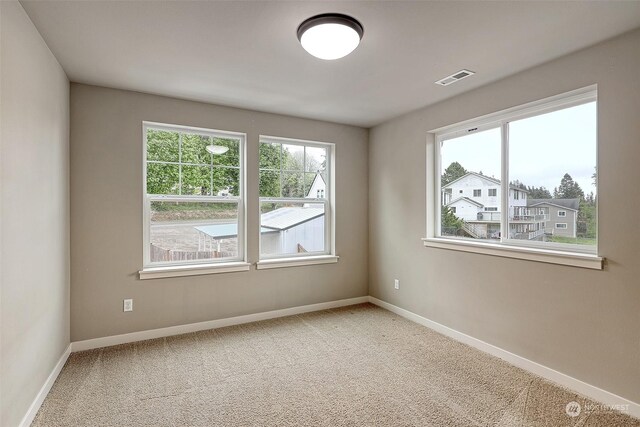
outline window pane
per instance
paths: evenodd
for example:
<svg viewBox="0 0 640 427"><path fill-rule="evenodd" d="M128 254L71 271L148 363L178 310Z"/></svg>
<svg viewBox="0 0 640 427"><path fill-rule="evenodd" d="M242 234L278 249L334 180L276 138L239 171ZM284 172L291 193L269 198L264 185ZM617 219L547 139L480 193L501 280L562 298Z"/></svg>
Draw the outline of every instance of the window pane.
<svg viewBox="0 0 640 427"><path fill-rule="evenodd" d="M296 145L282 144L282 170L303 171L304 167L304 146Z"/></svg>
<svg viewBox="0 0 640 427"><path fill-rule="evenodd" d="M179 166L171 164L151 163L147 163L147 194L179 194Z"/></svg>
<svg viewBox="0 0 640 427"><path fill-rule="evenodd" d="M289 172L282 172L282 197L300 198L304 197L303 184L304 176L303 178L303 173Z"/></svg>
<svg viewBox="0 0 640 427"><path fill-rule="evenodd" d="M233 168L214 167L213 172L213 194L220 196L239 196L239 169Z"/></svg>
<svg viewBox="0 0 640 427"><path fill-rule="evenodd" d="M179 134L176 132L171 132L147 128L147 160L152 161L179 162Z"/></svg>
<svg viewBox="0 0 640 427"><path fill-rule="evenodd" d="M501 167L501 130L497 128L446 140L441 145L441 235L477 239L500 239L501 225L500 201L501 189L500 175Z"/></svg>
<svg viewBox="0 0 640 427"><path fill-rule="evenodd" d="M270 169L274 169L279 170L281 165L281 144L269 143L260 143L260 168Z"/></svg>
<svg viewBox="0 0 640 427"><path fill-rule="evenodd" d="M326 149L318 147L305 147L305 171L309 172L313 172L324 171L326 168Z"/></svg>
<svg viewBox="0 0 640 427"><path fill-rule="evenodd" d="M187 163L202 164L207 165L211 164L211 154L207 151L206 147L211 144L211 137L194 134L182 133L182 144L181 163Z"/></svg>
<svg viewBox="0 0 640 427"><path fill-rule="evenodd" d="M212 168L209 166L198 166L182 165L182 195L211 195L211 178Z"/></svg>
<svg viewBox="0 0 640 427"><path fill-rule="evenodd" d="M259 189L260 197L281 197L280 188L281 190L280 181L280 173L276 171L260 171L260 180Z"/></svg>
<svg viewBox="0 0 640 427"><path fill-rule="evenodd" d="M288 203L284 204L270 203L261 203L261 255L273 256L320 252L325 252L325 207L323 203Z"/></svg>
<svg viewBox="0 0 640 427"><path fill-rule="evenodd" d="M597 131L596 102L581 105L509 123L509 171L512 187L509 200L509 238L534 241L577 244L595 247L596 241L596 151Z"/></svg>
<svg viewBox="0 0 640 427"><path fill-rule="evenodd" d="M220 154L213 154L213 164L215 165L232 166L239 167L240 163L239 140L226 138L213 138L213 146L218 147L221 152L225 148L228 150Z"/></svg>
<svg viewBox="0 0 640 427"><path fill-rule="evenodd" d="M153 201L151 205L150 230L150 256L151 262L171 262L238 257L238 207L236 203L165 202Z"/></svg>

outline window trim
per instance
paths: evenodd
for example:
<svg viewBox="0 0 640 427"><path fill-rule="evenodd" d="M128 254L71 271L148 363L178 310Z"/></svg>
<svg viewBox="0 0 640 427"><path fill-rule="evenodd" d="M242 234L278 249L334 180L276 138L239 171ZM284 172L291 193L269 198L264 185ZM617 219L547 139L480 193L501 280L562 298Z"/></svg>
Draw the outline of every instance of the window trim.
<svg viewBox="0 0 640 427"><path fill-rule="evenodd" d="M568 230L568 223L555 223L555 229L564 230ZM560 225L564 225L564 227L559 227Z"/></svg>
<svg viewBox="0 0 640 427"><path fill-rule="evenodd" d="M501 182L509 182L508 163L508 125L510 121L520 120L592 102L597 101L597 84L582 88L528 103L429 131L426 138L427 222L426 226L427 234L423 241L425 246L455 249L470 252L484 253L512 258L531 259L532 253L536 261L548 262L585 267L583 260L588 260L589 268L601 269L604 258L599 256L598 240L594 250L576 245L547 242L541 247L530 241L526 245L519 241L505 238L498 243L470 240L441 236L440 194L441 190L440 174L442 169L440 150L443 141L466 135L471 131L480 132L492 129L501 129ZM501 230L508 230L508 210L502 209ZM502 201L508 200L510 186L501 185ZM581 260L578 265L574 262L566 262L576 256ZM596 222L598 218L598 205L596 205Z"/></svg>
<svg viewBox="0 0 640 427"><path fill-rule="evenodd" d="M559 210L557 213L557 217L562 218L566 218L567 216L567 211L565 210Z"/></svg>
<svg viewBox="0 0 640 427"><path fill-rule="evenodd" d="M327 178L325 199L309 198L261 197L258 190L258 260L256 264L258 269L267 268L286 267L295 265L316 264L330 262L337 262L338 257L336 253L335 242L335 164L336 150L335 143L265 135L259 135L258 142L258 158L261 143L269 143L322 148L327 150ZM261 204L265 202L284 203L288 202L321 203L325 204L325 250L298 254L282 254L262 255L261 222ZM271 170L276 171L276 169L260 168L258 163L258 176L262 170ZM313 262L305 263L304 260L314 260L322 260L326 262ZM302 171L293 171L305 173L306 161ZM277 169L278 172L287 172L283 169ZM336 261L326 261L334 258Z"/></svg>
<svg viewBox="0 0 640 427"><path fill-rule="evenodd" d="M246 183L246 133L180 125L142 121L142 198L143 204L142 215L143 237L143 265L139 273L141 279L182 276L248 270L247 257L247 246ZM239 177L238 196L212 196L172 195L147 195L147 129L158 129L173 132L197 134L205 136L238 139L239 143ZM150 258L150 206L152 201L174 201L222 203L238 203L238 252L236 257L222 258L218 262L210 259L199 261L195 260L172 262L161 262L151 263Z"/></svg>

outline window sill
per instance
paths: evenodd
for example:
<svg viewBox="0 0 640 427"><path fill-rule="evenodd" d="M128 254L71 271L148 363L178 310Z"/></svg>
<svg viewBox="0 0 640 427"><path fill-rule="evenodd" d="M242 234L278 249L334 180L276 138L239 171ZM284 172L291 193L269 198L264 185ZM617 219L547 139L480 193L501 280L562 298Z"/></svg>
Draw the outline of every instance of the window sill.
<svg viewBox="0 0 640 427"><path fill-rule="evenodd" d="M424 246L429 247L467 252L533 261L571 266L591 269L602 270L604 258L595 255L571 252L566 252L544 249L499 245L490 243L458 241L442 238L423 238Z"/></svg>
<svg viewBox="0 0 640 427"><path fill-rule="evenodd" d="M321 264L336 263L338 262L339 257L334 255L322 255L318 256L300 257L282 258L262 260L256 263L256 269L268 269L300 266Z"/></svg>
<svg viewBox="0 0 640 427"><path fill-rule="evenodd" d="M141 280L161 278L200 275L219 273L223 273L243 271L248 271L250 268L250 264L245 262L228 262L226 263L207 264L197 265L187 265L163 267L156 267L146 268L140 271L139 274Z"/></svg>

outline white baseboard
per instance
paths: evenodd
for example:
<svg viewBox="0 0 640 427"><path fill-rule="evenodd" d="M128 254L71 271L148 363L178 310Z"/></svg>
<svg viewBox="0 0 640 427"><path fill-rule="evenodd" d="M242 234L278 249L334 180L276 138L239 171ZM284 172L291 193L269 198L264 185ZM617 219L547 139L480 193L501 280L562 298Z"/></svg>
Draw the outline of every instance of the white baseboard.
<svg viewBox="0 0 640 427"><path fill-rule="evenodd" d="M29 427L33 421L37 413L66 362L71 352L72 345L69 344L45 382L36 396L20 423L18 427Z"/></svg>
<svg viewBox="0 0 640 427"><path fill-rule="evenodd" d="M81 351L127 343L176 335L230 326L299 314L364 303L370 301L368 296L359 297L301 306L227 318L162 328L92 339L74 342L71 345L73 352Z"/></svg>
<svg viewBox="0 0 640 427"><path fill-rule="evenodd" d="M623 412L640 419L640 404L636 403L607 391L599 388L540 364L485 342L406 310L371 296L369 296L369 302L431 329L446 336L504 360L516 366L576 392L606 405L628 405L628 410Z"/></svg>

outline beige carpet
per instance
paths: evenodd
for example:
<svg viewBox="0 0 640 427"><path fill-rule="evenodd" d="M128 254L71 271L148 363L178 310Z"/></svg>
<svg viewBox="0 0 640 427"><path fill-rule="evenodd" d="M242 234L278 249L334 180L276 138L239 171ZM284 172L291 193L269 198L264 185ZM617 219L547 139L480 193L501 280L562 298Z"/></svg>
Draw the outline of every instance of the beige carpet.
<svg viewBox="0 0 640 427"><path fill-rule="evenodd" d="M640 421L603 409L588 409L594 403L501 361L372 305L366 304L313 313L72 354L34 421L33 426L400 426L590 426L640 426ZM576 401L582 406L581 415L571 418L564 412L567 402Z"/></svg>

